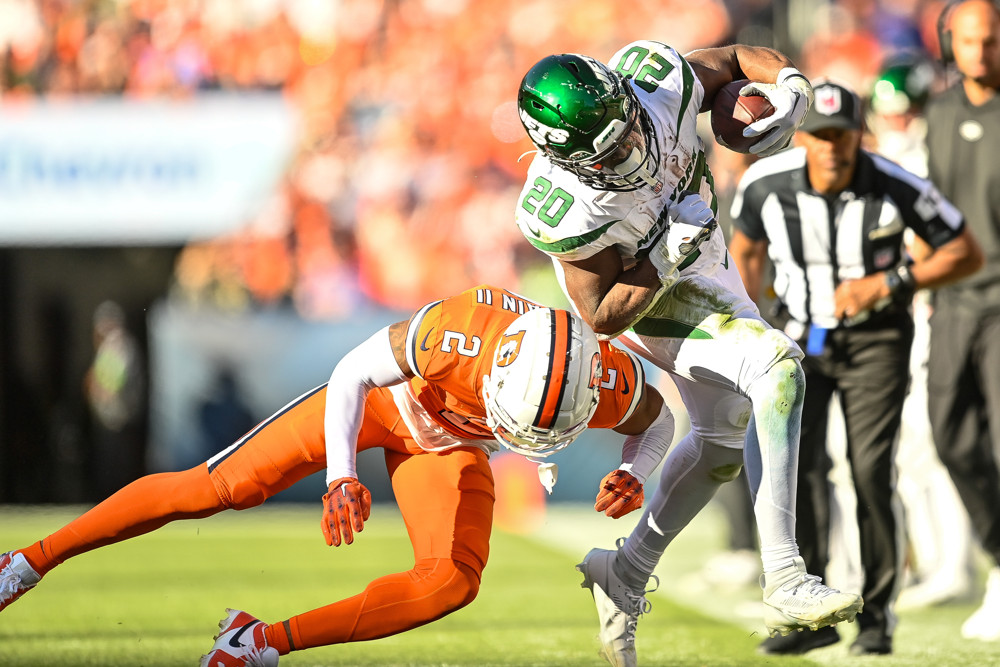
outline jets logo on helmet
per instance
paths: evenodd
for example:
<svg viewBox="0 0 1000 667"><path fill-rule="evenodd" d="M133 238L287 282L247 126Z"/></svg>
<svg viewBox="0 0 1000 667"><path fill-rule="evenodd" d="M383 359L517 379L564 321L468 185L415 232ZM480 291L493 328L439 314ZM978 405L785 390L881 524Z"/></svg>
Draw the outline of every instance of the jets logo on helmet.
<svg viewBox="0 0 1000 667"><path fill-rule="evenodd" d="M597 407L601 374L600 349L595 335L578 316L563 310L539 308L518 317L505 331L495 353L490 374L484 377L483 394L488 426L503 446L525 456L546 456L567 446L583 432Z"/></svg>
<svg viewBox="0 0 1000 667"><path fill-rule="evenodd" d="M518 96L519 117L533 143L553 163L573 173L585 184L601 190L634 190L645 185L656 188L663 185L656 177L660 155L654 127L649 115L641 105L630 82L595 59L580 54L559 54L544 58L529 70L522 80Z"/></svg>
<svg viewBox="0 0 1000 667"><path fill-rule="evenodd" d="M519 113L522 123L534 144L539 145L544 145L549 143L550 141L558 144L565 143L569 137L568 131L545 126L530 116L523 109L519 109Z"/></svg>

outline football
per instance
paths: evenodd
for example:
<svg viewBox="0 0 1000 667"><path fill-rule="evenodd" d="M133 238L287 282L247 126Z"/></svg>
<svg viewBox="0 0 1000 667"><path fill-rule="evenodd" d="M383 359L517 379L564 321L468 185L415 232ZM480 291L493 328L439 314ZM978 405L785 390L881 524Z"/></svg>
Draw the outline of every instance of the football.
<svg viewBox="0 0 1000 667"><path fill-rule="evenodd" d="M741 97L739 90L749 82L744 79L731 82L719 90L713 102L711 113L711 126L717 142L731 150L742 153L748 153L751 146L758 141L760 137L747 138L743 136L744 129L756 120L770 116L775 110L766 97L754 95Z"/></svg>

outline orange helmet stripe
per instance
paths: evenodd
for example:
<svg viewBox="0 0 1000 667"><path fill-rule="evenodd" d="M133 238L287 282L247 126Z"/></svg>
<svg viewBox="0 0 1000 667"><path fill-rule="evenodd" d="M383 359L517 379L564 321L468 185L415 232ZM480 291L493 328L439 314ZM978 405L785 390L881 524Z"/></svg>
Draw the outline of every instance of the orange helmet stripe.
<svg viewBox="0 0 1000 667"><path fill-rule="evenodd" d="M549 311L552 323L551 332L549 362L548 371L543 391L543 399L540 403L538 412L534 421L534 426L544 429L551 429L555 425L562 399L565 392L570 353L569 346L571 335L570 315L566 310L553 310Z"/></svg>

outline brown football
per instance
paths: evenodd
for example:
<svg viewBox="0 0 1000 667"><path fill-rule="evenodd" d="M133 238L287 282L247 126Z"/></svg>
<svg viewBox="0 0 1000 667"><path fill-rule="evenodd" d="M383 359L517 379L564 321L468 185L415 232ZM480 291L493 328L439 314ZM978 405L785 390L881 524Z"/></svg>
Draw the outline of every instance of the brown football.
<svg viewBox="0 0 1000 667"><path fill-rule="evenodd" d="M756 120L770 116L775 110L765 97L756 95L741 96L738 91L749 82L745 79L731 82L719 90L713 102L711 113L711 124L713 133L718 143L736 152L748 153L751 146L760 140L760 136L749 138L743 136L744 129Z"/></svg>

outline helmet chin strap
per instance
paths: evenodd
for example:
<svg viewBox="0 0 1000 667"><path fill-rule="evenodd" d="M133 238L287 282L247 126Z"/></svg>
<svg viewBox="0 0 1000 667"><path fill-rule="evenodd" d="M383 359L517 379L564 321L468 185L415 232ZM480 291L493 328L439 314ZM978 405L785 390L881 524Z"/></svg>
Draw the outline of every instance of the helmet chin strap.
<svg viewBox="0 0 1000 667"><path fill-rule="evenodd" d="M649 185L655 189L660 184L646 168L640 152L638 148L633 148L629 156L619 164L614 167L613 170L630 182L634 182L628 177L636 175Z"/></svg>

